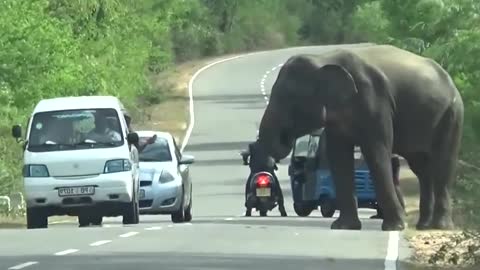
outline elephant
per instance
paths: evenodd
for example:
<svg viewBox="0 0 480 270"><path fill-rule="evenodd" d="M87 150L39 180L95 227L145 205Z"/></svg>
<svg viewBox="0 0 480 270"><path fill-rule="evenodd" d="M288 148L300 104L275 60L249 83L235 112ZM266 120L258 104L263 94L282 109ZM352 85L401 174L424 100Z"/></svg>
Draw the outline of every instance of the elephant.
<svg viewBox="0 0 480 270"><path fill-rule="evenodd" d="M464 122L464 106L462 98L450 75L436 61L391 45L376 44L364 47L338 48L320 54L297 54L289 57L280 69L271 90L269 102L262 116L258 134L259 140L271 156L278 160L285 159L290 152L296 139L324 127L326 134L326 152L337 195L337 203L341 215L331 224L331 229L361 230L362 224L359 218L354 187L354 146L359 147L371 172L379 206L384 216L381 227L382 231L401 231L405 229L405 213L396 194L392 177L391 157L395 154L404 158L412 171L418 178L420 191L419 218L416 225L417 230L435 229L444 230L453 229L450 189L455 180Z"/></svg>

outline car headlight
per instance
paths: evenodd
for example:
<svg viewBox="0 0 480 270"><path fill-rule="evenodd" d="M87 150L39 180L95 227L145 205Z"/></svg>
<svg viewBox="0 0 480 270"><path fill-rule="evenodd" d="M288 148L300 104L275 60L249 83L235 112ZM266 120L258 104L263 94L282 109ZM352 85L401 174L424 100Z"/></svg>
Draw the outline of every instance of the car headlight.
<svg viewBox="0 0 480 270"><path fill-rule="evenodd" d="M132 169L132 165L130 161L126 159L120 159L116 160L110 160L106 162L104 170L104 173L113 173L120 172L129 171Z"/></svg>
<svg viewBox="0 0 480 270"><path fill-rule="evenodd" d="M38 165L28 164L23 166L23 176L26 177L49 177L49 173L47 167L44 165Z"/></svg>
<svg viewBox="0 0 480 270"><path fill-rule="evenodd" d="M170 182L174 180L175 180L174 176L167 171L168 170L163 170L159 178L159 182L161 183L165 183Z"/></svg>

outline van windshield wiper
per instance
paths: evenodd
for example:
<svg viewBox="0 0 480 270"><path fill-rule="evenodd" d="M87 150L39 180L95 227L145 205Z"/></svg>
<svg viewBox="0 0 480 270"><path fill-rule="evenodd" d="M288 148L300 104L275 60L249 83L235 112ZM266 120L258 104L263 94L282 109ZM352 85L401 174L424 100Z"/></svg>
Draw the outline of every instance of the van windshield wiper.
<svg viewBox="0 0 480 270"><path fill-rule="evenodd" d="M85 141L74 144L77 146L88 146L92 147L97 146L115 146L118 144L115 142L98 142L91 140L85 140Z"/></svg>

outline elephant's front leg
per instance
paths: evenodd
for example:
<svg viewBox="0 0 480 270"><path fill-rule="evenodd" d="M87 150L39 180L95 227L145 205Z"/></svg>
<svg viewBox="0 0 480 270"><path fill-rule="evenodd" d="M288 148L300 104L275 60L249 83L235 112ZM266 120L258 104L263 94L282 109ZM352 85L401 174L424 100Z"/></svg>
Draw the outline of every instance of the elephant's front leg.
<svg viewBox="0 0 480 270"><path fill-rule="evenodd" d="M383 213L384 217L382 225L382 230L387 231L395 231L404 230L405 226L404 220L405 216L405 212L400 202L395 189L392 176L391 157L391 153L386 146L379 143L370 143L361 148L373 179L378 202L379 206Z"/></svg>
<svg viewBox="0 0 480 270"><path fill-rule="evenodd" d="M353 152L354 146L346 140L344 140L333 134L329 134L327 128L327 153L329 165L336 191L336 202L341 215L331 224L331 229L336 229L361 230L361 223L358 216L356 195L354 187L354 161Z"/></svg>

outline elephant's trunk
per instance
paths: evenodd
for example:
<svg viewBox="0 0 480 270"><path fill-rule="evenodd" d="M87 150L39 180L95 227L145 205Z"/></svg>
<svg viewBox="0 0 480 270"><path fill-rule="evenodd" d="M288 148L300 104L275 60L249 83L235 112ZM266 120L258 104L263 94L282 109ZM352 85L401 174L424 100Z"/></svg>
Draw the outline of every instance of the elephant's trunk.
<svg viewBox="0 0 480 270"><path fill-rule="evenodd" d="M265 112L261 121L259 129L259 141L263 144L269 155L278 160L284 159L290 152L292 148L293 141L290 130L289 128L282 126L286 121L274 113L272 113L272 108L270 103Z"/></svg>

